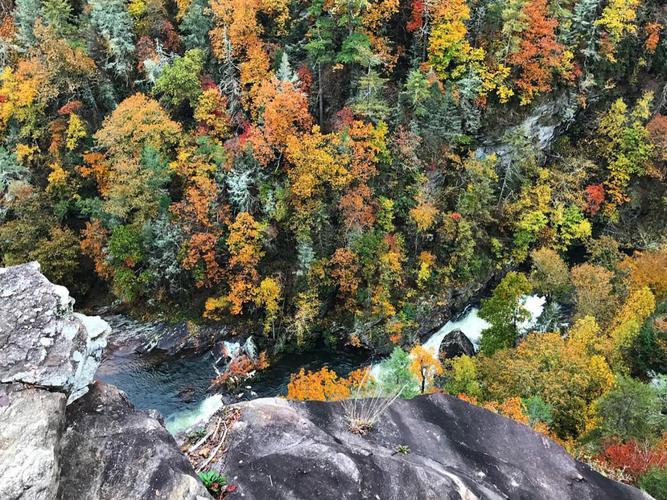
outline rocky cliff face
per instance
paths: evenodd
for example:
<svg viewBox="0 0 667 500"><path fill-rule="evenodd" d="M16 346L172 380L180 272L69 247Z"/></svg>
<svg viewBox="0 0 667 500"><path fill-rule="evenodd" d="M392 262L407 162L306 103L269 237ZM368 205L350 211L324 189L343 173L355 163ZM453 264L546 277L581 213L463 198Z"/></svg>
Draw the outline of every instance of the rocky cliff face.
<svg viewBox="0 0 667 500"><path fill-rule="evenodd" d="M0 360L0 383L14 382L34 385L67 393L70 402L85 394L99 364L110 328L107 323L97 317L90 317L72 312L74 301L65 287L52 284L39 272L39 264L35 262L23 265L0 269L0 345L2 349Z"/></svg>
<svg viewBox="0 0 667 500"><path fill-rule="evenodd" d="M210 497L170 434L164 428L158 414L136 411L122 393L112 386L97 384L88 392L105 347L109 326L98 317L88 317L73 312L73 300L65 288L52 284L41 274L37 262L0 270L0 500L150 499L155 498L182 499L205 499Z"/></svg>

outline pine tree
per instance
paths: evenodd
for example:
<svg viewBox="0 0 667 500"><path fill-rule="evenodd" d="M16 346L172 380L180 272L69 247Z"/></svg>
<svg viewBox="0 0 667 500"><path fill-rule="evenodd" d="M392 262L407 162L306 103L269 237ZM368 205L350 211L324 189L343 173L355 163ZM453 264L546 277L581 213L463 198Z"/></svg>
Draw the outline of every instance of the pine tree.
<svg viewBox="0 0 667 500"><path fill-rule="evenodd" d="M29 47L35 44L34 25L40 14L40 0L16 0L15 8L13 14L14 21L17 31L17 37L21 45L25 47Z"/></svg>
<svg viewBox="0 0 667 500"><path fill-rule="evenodd" d="M124 0L89 0L91 25L103 40L106 47L107 57L104 67L111 70L116 76L128 80L133 67L134 49L133 21L126 9Z"/></svg>

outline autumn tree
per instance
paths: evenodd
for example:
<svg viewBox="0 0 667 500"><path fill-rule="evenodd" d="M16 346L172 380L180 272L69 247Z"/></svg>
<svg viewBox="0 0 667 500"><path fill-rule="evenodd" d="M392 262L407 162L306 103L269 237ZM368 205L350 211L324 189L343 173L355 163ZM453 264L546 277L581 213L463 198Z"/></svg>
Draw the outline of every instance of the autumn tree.
<svg viewBox="0 0 667 500"><path fill-rule="evenodd" d="M602 11L600 18L595 21L595 25L600 26L606 31L608 38L604 52L607 58L612 61L616 61L615 56L617 46L626 36L637 33L636 19L637 17L637 10L641 0L610 0Z"/></svg>
<svg viewBox="0 0 667 500"><path fill-rule="evenodd" d="M173 107L177 107L186 100L194 108L202 91L199 76L203 69L204 57L204 52L200 49L191 49L182 56L176 57L173 62L164 68L161 73L155 84L154 91L159 94Z"/></svg>
<svg viewBox="0 0 667 500"><path fill-rule="evenodd" d="M530 278L534 291L541 294L561 299L566 297L571 288L568 267L564 260L554 250L547 248L542 248L531 253L533 266Z"/></svg>
<svg viewBox="0 0 667 500"><path fill-rule="evenodd" d="M636 104L632 111L628 111L628 107L622 99L617 99L599 122L597 142L602 156L607 164L608 174L605 184L605 190L611 199L606 213L613 215L617 207L629 201L628 188L634 176L644 174L653 150L652 145L649 141L645 124L649 116L649 107L654 95L650 93L646 93Z"/></svg>
<svg viewBox="0 0 667 500"><path fill-rule="evenodd" d="M612 278L613 280L613 273L600 266L588 264L582 264L572 268L571 273L571 280L575 289L574 293L575 315L576 318L587 316L591 316L603 324L609 320L617 300L613 293Z"/></svg>
<svg viewBox="0 0 667 500"><path fill-rule="evenodd" d="M207 299L205 316L214 317L219 314L220 310L228 309L231 314L236 315L242 314L244 305L253 302L257 292L256 288L259 280L259 274L256 268L264 254L262 245L264 226L258 222L248 212L240 212L229 228L229 234L226 239L229 255L228 266L230 271L229 292L225 297Z"/></svg>
<svg viewBox="0 0 667 500"><path fill-rule="evenodd" d="M529 104L537 94L551 92L553 75L557 70L566 79L571 78L571 53L564 52L563 48L556 39L556 29L558 25L558 20L548 17L548 0L531 0L525 3L521 14L524 20L525 27L519 35L521 40L517 48L509 57L508 62L519 70L519 76L515 83L519 90L522 104Z"/></svg>
<svg viewBox="0 0 667 500"><path fill-rule="evenodd" d="M577 436L585 430L592 403L613 385L613 375L604 358L599 355L592 355L578 344L564 339L557 333L538 333L530 335L520 343L516 349L501 350L492 355L479 358L478 371L483 384L483 391L486 398L499 401L516 396L527 398L537 395L553 408L553 423L555 432L561 437Z"/></svg>
<svg viewBox="0 0 667 500"><path fill-rule="evenodd" d="M421 345L416 345L410 352L411 359L410 370L419 380L421 394L425 393L427 385L432 385L435 377L439 375L443 374L443 368L439 360L426 348Z"/></svg>

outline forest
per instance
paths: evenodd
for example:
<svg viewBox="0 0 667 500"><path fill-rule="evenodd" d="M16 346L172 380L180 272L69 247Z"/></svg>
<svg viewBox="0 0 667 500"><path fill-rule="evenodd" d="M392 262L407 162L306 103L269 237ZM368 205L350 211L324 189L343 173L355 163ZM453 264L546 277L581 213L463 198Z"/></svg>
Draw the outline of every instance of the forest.
<svg viewBox="0 0 667 500"><path fill-rule="evenodd" d="M269 357L322 342L370 350L385 356L406 395L440 389L534 426L607 475L642 486L658 499L667 497L667 328L667 5L655 0L1 0L0 15L0 266L36 260L51 281L67 286L83 304L114 301L140 317L224 322L238 331L254 332ZM479 355L438 361L420 346L428 318L485 289L479 315L492 325L482 333ZM298 399L342 399L368 378L362 371L343 379L326 370L294 376L289 396ZM531 334L518 328L527 315L521 299L533 293L547 298L545 309Z"/></svg>

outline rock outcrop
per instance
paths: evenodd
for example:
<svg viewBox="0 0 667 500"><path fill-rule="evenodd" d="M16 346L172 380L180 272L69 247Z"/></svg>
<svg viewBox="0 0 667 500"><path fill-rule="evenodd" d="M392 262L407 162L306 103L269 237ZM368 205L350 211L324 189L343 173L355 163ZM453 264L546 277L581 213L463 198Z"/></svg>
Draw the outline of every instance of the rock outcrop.
<svg viewBox="0 0 667 500"><path fill-rule="evenodd" d="M65 287L52 284L39 272L39 263L32 263L6 268L0 268L0 345L2 349L0 360L0 382L5 383L13 382L30 384L67 393L71 402L85 393L98 367L110 328L107 323L97 317L90 317L72 312L74 301Z"/></svg>
<svg viewBox="0 0 667 500"><path fill-rule="evenodd" d="M67 397L64 393L47 391L34 388L26 388L19 384L0 384L0 496L3 500L26 499L52 499L56 497L60 472L60 444L65 422L65 405Z"/></svg>
<svg viewBox="0 0 667 500"><path fill-rule="evenodd" d="M174 439L163 426L160 415L152 411L137 411L124 394L112 385L96 382L87 395L67 407L66 426L62 440L62 466L59 495L59 499L96 499L119 500L147 498L192 499L206 499L211 498L202 483L197 479L191 465L178 448Z"/></svg>
<svg viewBox="0 0 667 500"><path fill-rule="evenodd" d="M226 456L213 464L236 488L226 499L242 498L246 500L313 499L323 500L338 499L509 499L561 500L568 499L646 499L651 498L637 489L605 478L584 464L576 461L554 442L523 425L453 397L438 394L406 400L397 400L365 436L350 433L345 415L350 403L292 402L280 399L262 399L239 404L240 415L229 431Z"/></svg>
<svg viewBox="0 0 667 500"><path fill-rule="evenodd" d="M0 500L152 499L156 498L199 500L211 497L162 424L160 415L136 411L123 394L114 387L98 384L88 391L100 362L110 328L100 317L89 317L72 312L74 302L66 288L52 284L41 274L37 262L0 270Z"/></svg>
<svg viewBox="0 0 667 500"><path fill-rule="evenodd" d="M448 333L443 339L440 345L439 352L439 357L441 361L465 355L470 356L475 356L475 349L473 344L461 330L457 329Z"/></svg>

